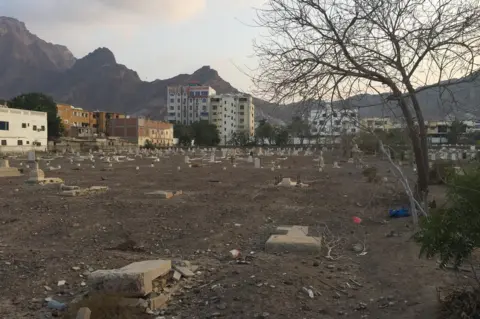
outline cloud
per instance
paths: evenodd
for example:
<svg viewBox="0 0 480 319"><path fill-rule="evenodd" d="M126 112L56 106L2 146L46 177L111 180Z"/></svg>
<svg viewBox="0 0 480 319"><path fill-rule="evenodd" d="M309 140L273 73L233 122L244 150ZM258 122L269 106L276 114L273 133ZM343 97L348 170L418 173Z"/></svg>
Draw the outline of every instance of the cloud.
<svg viewBox="0 0 480 319"><path fill-rule="evenodd" d="M0 14L13 17L39 25L57 25L61 24L75 26L82 23L84 26L97 25L127 25L146 24L163 22L172 23L181 22L189 19L200 13L206 8L207 0L83 0L79 1L75 0L0 0Z"/></svg>

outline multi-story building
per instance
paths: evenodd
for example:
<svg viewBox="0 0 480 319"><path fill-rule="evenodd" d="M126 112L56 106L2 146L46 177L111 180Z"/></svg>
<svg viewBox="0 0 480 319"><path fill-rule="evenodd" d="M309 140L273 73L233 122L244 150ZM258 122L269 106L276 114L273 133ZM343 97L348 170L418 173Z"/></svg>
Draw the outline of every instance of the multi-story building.
<svg viewBox="0 0 480 319"><path fill-rule="evenodd" d="M108 134L111 136L119 137L142 147L148 140L157 146L163 146L168 147L173 145L173 124L165 122L155 121L144 118L117 118L109 120L109 129Z"/></svg>
<svg viewBox="0 0 480 319"><path fill-rule="evenodd" d="M192 84L185 86L169 86L167 89L167 108L168 112L167 116L167 120L172 123L190 124L202 120L209 120L209 97L216 94L216 91L212 88L208 86L202 86L198 84Z"/></svg>
<svg viewBox="0 0 480 319"><path fill-rule="evenodd" d="M94 122L92 127L96 129L97 133L107 135L109 131L109 126L111 118L112 119L118 119L127 118L127 115L119 113L112 112L96 111L92 111L92 116L95 122Z"/></svg>
<svg viewBox="0 0 480 319"><path fill-rule="evenodd" d="M210 113L209 122L216 125L220 136L221 144L228 144L234 133L241 134L245 134L252 138L254 134L255 125L254 121L255 109L253 102L253 98L251 96L242 94L224 94L222 95L217 95L210 98Z"/></svg>
<svg viewBox="0 0 480 319"><path fill-rule="evenodd" d="M329 104L317 109L311 110L308 119L312 136L321 137L338 137L344 134L357 134L359 130L358 127L358 109L341 109L332 107L330 104Z"/></svg>
<svg viewBox="0 0 480 319"><path fill-rule="evenodd" d="M121 113L100 111L88 111L81 108L66 104L61 103L57 103L57 111L58 115L61 119L65 129L65 133L69 136L73 137L78 133L77 129L72 130L71 128L93 128L88 132L93 132L96 134L107 134L109 130L109 119L115 119L126 118L127 116Z"/></svg>
<svg viewBox="0 0 480 319"><path fill-rule="evenodd" d="M66 133L69 133L71 127L95 127L96 121L92 113L88 111L81 108L66 104L61 103L57 103L57 114L61 119Z"/></svg>
<svg viewBox="0 0 480 319"><path fill-rule="evenodd" d="M395 121L388 117L368 117L364 118L361 118L359 122L359 126L360 130L377 131L389 131L395 129L401 129L402 127L401 123L397 121Z"/></svg>
<svg viewBox="0 0 480 319"><path fill-rule="evenodd" d="M46 151L48 143L47 120L47 112L41 112L18 109L9 108L5 106L0 106L0 153L23 153L31 150L42 151Z"/></svg>

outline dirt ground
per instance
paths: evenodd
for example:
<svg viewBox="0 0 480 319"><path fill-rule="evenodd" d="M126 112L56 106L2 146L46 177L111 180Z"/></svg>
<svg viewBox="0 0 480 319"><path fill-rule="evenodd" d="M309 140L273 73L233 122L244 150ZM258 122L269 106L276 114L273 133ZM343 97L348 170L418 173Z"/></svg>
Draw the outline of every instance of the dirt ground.
<svg viewBox="0 0 480 319"><path fill-rule="evenodd" d="M389 181L376 184L366 182L359 169L348 163L340 163L342 169L333 169L330 164L321 174L313 166L312 157L293 157L281 162L282 169L254 169L253 164L239 161L235 169L227 162L190 169L184 162L182 155L163 159L152 168L148 159L113 164L114 171L100 171L105 164L97 163L94 169L85 163L76 171L66 158L51 161L51 166L62 165L61 171L45 172L47 177L61 177L67 185L90 186L106 185L111 189L107 193L88 197L60 197L56 186L29 186L24 183L26 176L0 179L0 318L51 318L52 314L43 301L49 295L59 301L69 302L89 288L82 285L82 272L121 267L131 262L149 259L184 259L200 266L199 273L174 299L165 313L165 318L390 318L395 319L434 318L438 306L436 288L458 282L458 278L451 273L436 269L435 260L418 259L419 247L410 239L413 233L411 218L388 219L388 208L400 208L404 203L385 163L375 159L369 159ZM333 235L344 240L345 244L334 249L335 260L325 259L326 252L317 255L269 254L264 252L264 243L277 225L309 225L312 233L320 232L326 224ZM299 175L308 188L279 188L268 185L279 175L295 178ZM155 190L182 190L184 194L169 200L163 200L144 194ZM251 262L240 264L234 261L228 252L237 248ZM352 249L352 245L365 241L367 254L360 256ZM353 215L362 218L360 226L352 222ZM313 289L315 296L311 299L303 287ZM20 167L20 160L11 160L10 166ZM66 280L66 286L57 287L58 280ZM40 161L41 169L47 165Z"/></svg>

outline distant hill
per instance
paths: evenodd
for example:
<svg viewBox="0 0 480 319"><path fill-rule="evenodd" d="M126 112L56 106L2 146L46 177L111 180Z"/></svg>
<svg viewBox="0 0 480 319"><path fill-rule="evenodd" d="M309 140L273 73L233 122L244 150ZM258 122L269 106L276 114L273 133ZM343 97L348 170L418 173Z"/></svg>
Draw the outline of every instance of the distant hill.
<svg viewBox="0 0 480 319"><path fill-rule="evenodd" d="M166 86L171 85L178 85L196 82L211 86L219 93L235 93L239 91L221 77L217 71L207 66L203 66L191 74L180 74L172 78L149 82L141 80L137 73L126 66L117 63L114 53L106 48L99 48L82 58L76 59L67 47L46 42L30 32L23 22L7 17L0 17L0 98L10 98L25 92L39 91L53 96L57 101L70 104L92 110L102 110L149 116L153 118L163 119L166 114ZM277 106L255 97L256 119L265 118L272 122L281 124L289 121L300 108L296 105ZM461 103L464 109L455 111L460 115L468 112L478 114L480 100L478 91L479 81L459 84L451 89L455 94L455 99ZM439 118L450 112L449 107L453 98L440 97L435 88L421 92L420 97L426 118ZM362 116L379 116L388 114L385 109L392 108L394 113L399 111L392 104L383 105L381 97L373 95L362 95L347 99L352 106L360 106Z"/></svg>

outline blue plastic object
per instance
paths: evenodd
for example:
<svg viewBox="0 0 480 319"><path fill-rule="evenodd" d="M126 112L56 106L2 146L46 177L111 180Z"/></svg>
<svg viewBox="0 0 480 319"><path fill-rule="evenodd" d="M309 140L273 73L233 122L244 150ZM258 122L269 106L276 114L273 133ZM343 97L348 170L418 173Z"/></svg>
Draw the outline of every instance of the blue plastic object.
<svg viewBox="0 0 480 319"><path fill-rule="evenodd" d="M407 208L402 208L400 209L393 209L389 210L389 216L392 218L401 218L410 216L409 212Z"/></svg>
<svg viewBox="0 0 480 319"><path fill-rule="evenodd" d="M67 305L64 303L62 303L52 299L53 300L48 301L47 307L51 309L59 310L63 310L67 308Z"/></svg>

